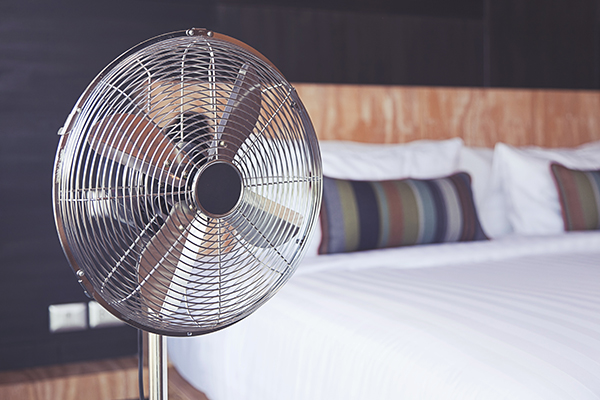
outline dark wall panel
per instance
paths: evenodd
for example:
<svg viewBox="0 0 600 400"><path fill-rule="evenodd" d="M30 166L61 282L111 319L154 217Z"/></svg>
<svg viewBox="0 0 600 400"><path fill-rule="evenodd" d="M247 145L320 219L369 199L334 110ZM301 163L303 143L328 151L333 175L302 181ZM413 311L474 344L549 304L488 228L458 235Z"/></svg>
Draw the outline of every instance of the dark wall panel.
<svg viewBox="0 0 600 400"><path fill-rule="evenodd" d="M507 0L490 2L491 85L501 87L572 88L583 89L598 88L598 6L598 0Z"/></svg>
<svg viewBox="0 0 600 400"><path fill-rule="evenodd" d="M217 23L218 29L251 44L273 61L289 80L301 82L428 85L481 86L483 77L482 48L482 22L478 20L400 15L370 14L350 12L313 10L277 7L243 7L217 6Z"/></svg>
<svg viewBox="0 0 600 400"><path fill-rule="evenodd" d="M396 14L403 15L412 15L480 19L483 14L483 5L481 0L399 0L285 0L223 0L219 3L230 5L275 6L281 6L314 10L347 11L353 11L363 13L375 13L392 15Z"/></svg>

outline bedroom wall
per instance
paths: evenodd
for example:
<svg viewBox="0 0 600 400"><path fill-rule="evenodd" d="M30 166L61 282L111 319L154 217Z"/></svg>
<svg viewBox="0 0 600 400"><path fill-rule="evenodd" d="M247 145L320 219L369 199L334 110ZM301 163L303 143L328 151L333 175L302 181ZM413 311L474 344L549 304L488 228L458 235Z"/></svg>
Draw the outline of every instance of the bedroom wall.
<svg viewBox="0 0 600 400"><path fill-rule="evenodd" d="M70 0L2 0L0 8L0 370L135 354L135 331L128 327L110 328L51 334L48 328L48 305L86 301L64 258L54 230L51 202L51 171L58 138L56 134L80 93L104 65L129 47L149 37L172 30L206 26L248 42L269 57L292 82L310 82L480 87L484 86L587 89L599 89L600 67L598 0L509 0L494 2L490 0L446 0L360 1L312 0L281 2L273 0L107 0L95 3Z"/></svg>

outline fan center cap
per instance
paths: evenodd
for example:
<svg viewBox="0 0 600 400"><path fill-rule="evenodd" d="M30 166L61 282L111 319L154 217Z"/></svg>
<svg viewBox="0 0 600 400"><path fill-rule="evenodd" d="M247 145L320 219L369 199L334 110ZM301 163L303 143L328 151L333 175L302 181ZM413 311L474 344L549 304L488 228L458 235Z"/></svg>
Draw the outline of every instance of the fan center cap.
<svg viewBox="0 0 600 400"><path fill-rule="evenodd" d="M218 160L207 164L200 171L196 177L194 183L194 191L195 201L198 207L206 214L211 217L221 217L230 213L238 205L242 192L242 179L238 169L232 164L226 161Z"/></svg>

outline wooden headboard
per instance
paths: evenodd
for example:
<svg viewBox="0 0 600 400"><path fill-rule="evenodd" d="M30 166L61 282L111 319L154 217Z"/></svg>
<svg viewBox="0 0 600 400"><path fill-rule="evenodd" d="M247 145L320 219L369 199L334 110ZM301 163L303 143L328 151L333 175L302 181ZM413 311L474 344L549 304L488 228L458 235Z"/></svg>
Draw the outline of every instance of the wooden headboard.
<svg viewBox="0 0 600 400"><path fill-rule="evenodd" d="M473 146L493 147L496 142L503 142L515 145L535 145L547 147L570 147L594 140L600 140L600 91L458 88L389 86L318 84L294 84L309 113L318 136L322 140L348 140L378 143L399 143L422 139L445 139L455 137L462 137L466 145Z"/></svg>

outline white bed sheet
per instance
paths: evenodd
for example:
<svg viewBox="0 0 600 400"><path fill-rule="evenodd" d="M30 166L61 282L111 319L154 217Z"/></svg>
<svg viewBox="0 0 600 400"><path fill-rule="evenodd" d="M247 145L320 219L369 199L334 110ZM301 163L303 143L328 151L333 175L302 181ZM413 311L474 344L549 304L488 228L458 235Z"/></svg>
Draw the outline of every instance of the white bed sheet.
<svg viewBox="0 0 600 400"><path fill-rule="evenodd" d="M457 399L600 399L600 232L587 232L548 237L507 237L495 241L423 246L311 258L299 266L297 273L275 297L247 319L225 330L201 337L169 339L169 357L183 377L214 400Z"/></svg>

